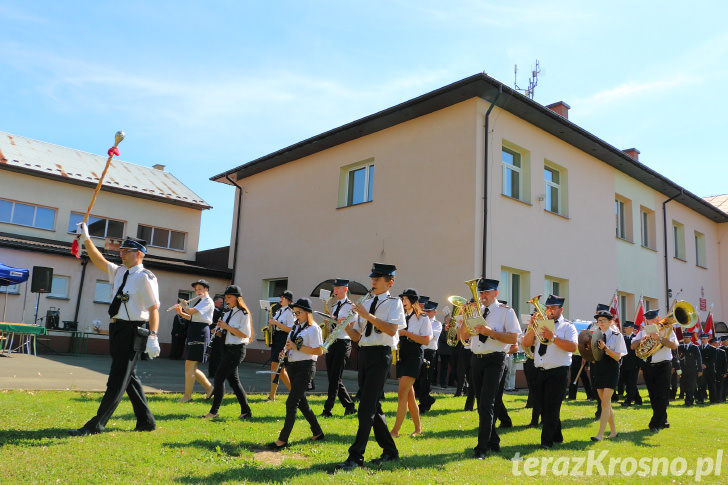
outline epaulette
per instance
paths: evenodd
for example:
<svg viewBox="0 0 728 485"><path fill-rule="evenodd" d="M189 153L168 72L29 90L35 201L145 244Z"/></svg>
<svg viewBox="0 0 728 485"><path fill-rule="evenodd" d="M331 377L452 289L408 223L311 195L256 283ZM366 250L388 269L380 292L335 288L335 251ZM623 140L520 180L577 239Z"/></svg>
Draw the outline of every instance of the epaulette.
<svg viewBox="0 0 728 485"><path fill-rule="evenodd" d="M145 268L141 270L143 271L142 272L146 274L149 279L156 279L156 277L153 272Z"/></svg>
<svg viewBox="0 0 728 485"><path fill-rule="evenodd" d="M506 304L504 304L500 302L498 302L498 304L499 306L505 308L510 309L513 307L511 307Z"/></svg>

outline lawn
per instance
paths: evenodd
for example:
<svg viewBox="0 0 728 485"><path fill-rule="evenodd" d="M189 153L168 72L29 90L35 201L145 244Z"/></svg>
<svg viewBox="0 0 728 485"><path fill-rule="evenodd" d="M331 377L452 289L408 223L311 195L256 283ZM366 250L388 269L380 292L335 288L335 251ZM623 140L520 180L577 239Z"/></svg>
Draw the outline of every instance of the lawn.
<svg viewBox="0 0 728 485"><path fill-rule="evenodd" d="M722 455L727 430L728 404L686 408L674 400L668 411L671 428L654 435L646 429L651 413L649 404L635 408L615 407L619 437L598 443L590 441L599 426L593 419L595 405L582 399L564 403L562 409L565 443L547 451L538 449L540 430L529 428L530 410L524 409L526 395L506 395L505 400L515 427L500 431L502 451L480 462L471 458L477 430L477 413L462 411L465 399L440 395L431 412L423 416L424 436L411 439L412 422L406 421L397 444L402 460L379 468L367 462L382 453L372 437L367 449L365 466L352 472L334 472L334 465L344 460L356 430L356 416L343 417L343 409L337 404L334 418L320 419L327 441L309 443L310 431L300 413L290 440L290 447L279 453L265 451L264 445L276 438L283 421L285 396L273 403L264 402L265 395L250 395L254 418L246 422L238 421L239 408L233 397L226 397L217 420L207 421L198 418L209 410L209 403L200 398L184 405L177 402L179 394L148 395L159 429L151 433L132 432L135 421L128 399L124 399L103 434L71 439L66 431L81 426L97 409L100 393L0 391L0 481L5 483L26 482L89 483L125 482L130 483L324 483L508 483L537 480L541 483L571 483L597 480L607 483L695 483L695 471L711 472L701 483L725 483L728 479L728 461ZM391 393L383 404L389 425L393 424L397 397ZM315 412L320 415L324 398L316 395L310 399Z"/></svg>

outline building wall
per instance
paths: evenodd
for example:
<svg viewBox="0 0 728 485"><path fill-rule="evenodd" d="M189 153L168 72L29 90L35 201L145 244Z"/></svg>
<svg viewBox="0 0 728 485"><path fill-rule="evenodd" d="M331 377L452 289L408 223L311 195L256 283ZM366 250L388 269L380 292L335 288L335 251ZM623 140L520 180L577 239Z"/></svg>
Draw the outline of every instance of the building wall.
<svg viewBox="0 0 728 485"><path fill-rule="evenodd" d="M187 233L185 251L181 251L151 247L148 253L160 256L189 260L194 260L198 247L201 210L156 201L123 195L101 190L92 209L92 215L125 221L125 236L136 237L138 225L143 224ZM0 232L71 242L74 236L67 233L71 211L85 214L95 189L9 171L2 170L2 198L38 205L56 208L55 230L51 231L6 223L0 223ZM102 245L104 240L98 239L96 245Z"/></svg>

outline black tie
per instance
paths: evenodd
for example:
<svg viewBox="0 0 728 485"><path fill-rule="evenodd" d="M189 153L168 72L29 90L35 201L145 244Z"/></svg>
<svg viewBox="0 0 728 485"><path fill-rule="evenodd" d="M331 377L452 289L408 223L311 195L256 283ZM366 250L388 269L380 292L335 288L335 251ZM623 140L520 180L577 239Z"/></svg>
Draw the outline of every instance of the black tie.
<svg viewBox="0 0 728 485"><path fill-rule="evenodd" d="M333 315L337 320L338 318L339 312L341 308L342 304L341 302L338 302L334 312Z"/></svg>
<svg viewBox="0 0 728 485"><path fill-rule="evenodd" d="M538 352L539 356L544 356L547 350L547 345L543 344L544 343L539 343L539 348Z"/></svg>
<svg viewBox="0 0 728 485"><path fill-rule="evenodd" d="M370 306L369 311L373 316L375 313L378 301L378 296L375 296ZM367 323L365 331L365 336L368 337L371 335L372 330L373 326L371 322L367 320Z"/></svg>
<svg viewBox="0 0 728 485"><path fill-rule="evenodd" d="M116 293L108 310L109 316L113 318L118 314L121 304L122 292L128 277L129 272L127 268L123 276L122 282ZM131 318L128 314L127 318Z"/></svg>
<svg viewBox="0 0 728 485"><path fill-rule="evenodd" d="M488 307L486 307L482 315L484 319L487 319L488 316L490 311ZM483 335L479 335L479 339L481 343L485 343L487 341L488 337Z"/></svg>

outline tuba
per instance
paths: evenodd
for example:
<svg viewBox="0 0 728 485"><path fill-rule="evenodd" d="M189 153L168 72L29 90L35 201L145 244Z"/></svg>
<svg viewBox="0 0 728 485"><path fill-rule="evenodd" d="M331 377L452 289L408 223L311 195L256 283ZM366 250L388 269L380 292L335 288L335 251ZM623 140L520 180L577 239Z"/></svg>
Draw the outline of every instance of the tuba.
<svg viewBox="0 0 728 485"><path fill-rule="evenodd" d="M477 335L478 333L474 327L478 325L487 325L481 314L480 307L480 303L477 290L477 284L480 279L473 279L464 282L470 289L473 296L473 301L469 301L463 297L455 295L448 297L449 303L453 305L453 315L451 318L450 329L448 332L448 340L450 340L450 332L453 331L453 317L462 315L462 319L470 335ZM457 329L453 338L454 343L451 346L457 345ZM469 337L467 341L462 341L463 345L467 346L469 342Z"/></svg>
<svg viewBox="0 0 728 485"><path fill-rule="evenodd" d="M698 314L692 305L685 301L675 301L668 315L658 322L658 330L659 338L656 340L646 334L641 340L639 346L635 351L636 356L642 359L647 359L663 347L661 343L662 338L668 337L674 323L678 323L684 330L692 327L698 322Z"/></svg>
<svg viewBox="0 0 728 485"><path fill-rule="evenodd" d="M539 332L540 322L544 320L549 320L546 314L547 310L546 308L540 301L541 294L529 299L528 303L532 304L536 309L536 313L533 317L526 331L533 330L536 337L541 344L546 345L552 344L550 340L544 338Z"/></svg>
<svg viewBox="0 0 728 485"><path fill-rule="evenodd" d="M458 324L459 316L461 320L462 305L452 301L449 300L453 307L450 317L448 333L447 334L447 344L451 347L456 347L458 343L459 339L458 334ZM455 298L454 296L449 298Z"/></svg>

